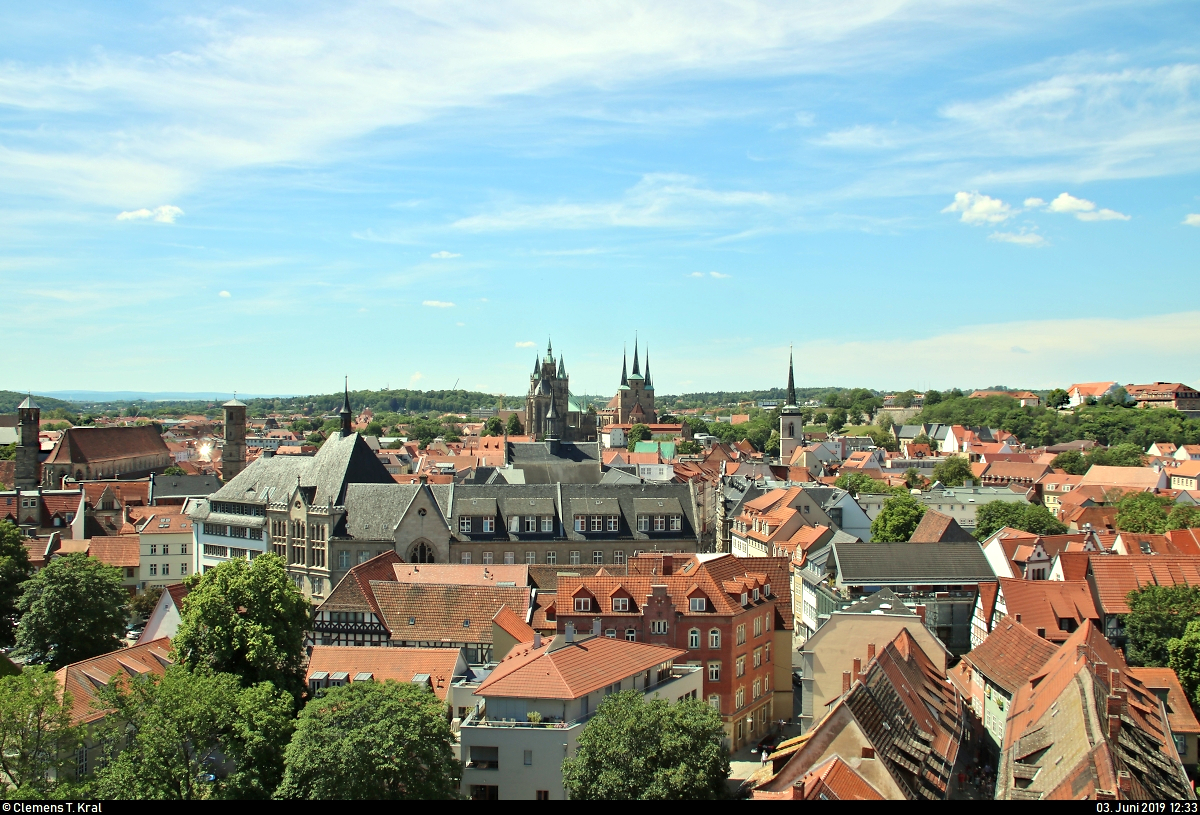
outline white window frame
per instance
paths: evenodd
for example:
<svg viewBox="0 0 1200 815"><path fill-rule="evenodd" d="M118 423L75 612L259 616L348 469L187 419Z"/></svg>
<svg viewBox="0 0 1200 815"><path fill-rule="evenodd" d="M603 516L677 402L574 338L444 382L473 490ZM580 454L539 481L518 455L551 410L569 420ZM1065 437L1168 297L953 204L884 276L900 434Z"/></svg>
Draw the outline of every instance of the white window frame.
<svg viewBox="0 0 1200 815"><path fill-rule="evenodd" d="M702 597L693 597L689 599L689 607L691 612L705 612L707 607L706 604L706 598Z"/></svg>
<svg viewBox="0 0 1200 815"><path fill-rule="evenodd" d="M553 516L542 516L540 519L540 529L542 533L553 533Z"/></svg>
<svg viewBox="0 0 1200 815"><path fill-rule="evenodd" d="M482 563L485 565L493 565L493 552L489 551L483 551L482 554Z"/></svg>
<svg viewBox="0 0 1200 815"><path fill-rule="evenodd" d="M578 612L591 612L591 597L574 597L574 610Z"/></svg>
<svg viewBox="0 0 1200 815"><path fill-rule="evenodd" d="M506 551L504 554L504 565L515 565L515 553L511 551Z"/></svg>
<svg viewBox="0 0 1200 815"><path fill-rule="evenodd" d="M625 554L624 550L613 550L613 563L616 565L625 565L626 561Z"/></svg>
<svg viewBox="0 0 1200 815"><path fill-rule="evenodd" d="M472 552L466 551L461 553L461 563L465 565L470 565L472 562Z"/></svg>
<svg viewBox="0 0 1200 815"><path fill-rule="evenodd" d="M538 529L538 522L536 516L526 516L525 531L528 533L536 533Z"/></svg>
<svg viewBox="0 0 1200 815"><path fill-rule="evenodd" d="M637 516L638 532L646 532L650 531L650 516L644 515Z"/></svg>
<svg viewBox="0 0 1200 815"><path fill-rule="evenodd" d="M670 531L680 531L682 528L682 519L680 515L672 515L670 518Z"/></svg>
<svg viewBox="0 0 1200 815"><path fill-rule="evenodd" d="M557 554L555 550L551 550L546 552L545 559L545 563L548 565L557 565Z"/></svg>
<svg viewBox="0 0 1200 815"><path fill-rule="evenodd" d="M586 531L586 516L582 515L576 515L574 525L575 531L581 533Z"/></svg>
<svg viewBox="0 0 1200 815"><path fill-rule="evenodd" d="M600 532L604 531L604 516L600 516L590 516L590 531L595 532Z"/></svg>
<svg viewBox="0 0 1200 815"><path fill-rule="evenodd" d="M720 648L721 640L721 633L719 629L713 628L708 632L709 649L715 649Z"/></svg>
<svg viewBox="0 0 1200 815"><path fill-rule="evenodd" d="M593 550L593 554L592 565L603 565L604 561L604 554L602 550Z"/></svg>
<svg viewBox="0 0 1200 815"><path fill-rule="evenodd" d="M652 620L650 626L651 634L664 635L668 633L668 625L666 620L660 620Z"/></svg>
<svg viewBox="0 0 1200 815"><path fill-rule="evenodd" d="M655 532L662 531L666 531L666 516L654 516L654 522L653 527Z"/></svg>
<svg viewBox="0 0 1200 815"><path fill-rule="evenodd" d="M471 532L471 516L459 516L459 531L468 533Z"/></svg>
<svg viewBox="0 0 1200 815"><path fill-rule="evenodd" d="M611 532L615 532L619 531L619 515L609 515L607 518L607 531Z"/></svg>
<svg viewBox="0 0 1200 815"><path fill-rule="evenodd" d="M612 610L615 612L629 612L629 598L619 597L614 597L612 600Z"/></svg>
<svg viewBox="0 0 1200 815"><path fill-rule="evenodd" d="M636 640L636 629L632 628L627 628L625 634L625 639L632 642Z"/></svg>
<svg viewBox="0 0 1200 815"><path fill-rule="evenodd" d="M493 533L495 530L495 521L494 516L484 516L483 521L483 532L488 533Z"/></svg>
<svg viewBox="0 0 1200 815"><path fill-rule="evenodd" d="M571 550L569 556L570 565L581 565L580 556L580 550Z"/></svg>
<svg viewBox="0 0 1200 815"><path fill-rule="evenodd" d="M536 551L528 550L525 554L525 561L526 565L536 565Z"/></svg>
<svg viewBox="0 0 1200 815"><path fill-rule="evenodd" d="M718 661L716 662L709 662L707 675L708 681L715 682L720 680L721 663Z"/></svg>
<svg viewBox="0 0 1200 815"><path fill-rule="evenodd" d="M509 532L515 534L520 533L521 517L515 515L510 517L509 522Z"/></svg>
<svg viewBox="0 0 1200 815"><path fill-rule="evenodd" d="M700 630L694 628L689 630L688 635L688 648L696 650L700 648L701 636Z"/></svg>

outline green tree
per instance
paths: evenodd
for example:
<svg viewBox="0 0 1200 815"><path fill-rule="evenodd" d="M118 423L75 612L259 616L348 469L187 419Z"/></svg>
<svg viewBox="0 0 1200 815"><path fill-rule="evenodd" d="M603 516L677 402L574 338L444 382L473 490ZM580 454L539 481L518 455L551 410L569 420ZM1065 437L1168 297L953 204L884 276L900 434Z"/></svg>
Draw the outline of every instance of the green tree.
<svg viewBox="0 0 1200 815"><path fill-rule="evenodd" d="M186 471L182 468L177 466L170 466L163 470L163 476L183 476L187 475Z"/></svg>
<svg viewBox="0 0 1200 815"><path fill-rule="evenodd" d="M1127 660L1132 666L1163 667L1168 665L1168 640L1182 636L1188 623L1200 616L1200 587L1182 585L1170 586L1151 586L1128 593L1127 602L1131 612L1124 618L1127 637Z"/></svg>
<svg viewBox="0 0 1200 815"><path fill-rule="evenodd" d="M71 714L72 698L68 691L59 696L59 686L53 673L42 666L28 666L19 674L0 677L0 774L7 778L15 789L5 792L5 780L0 780L0 796L46 797L53 788L50 776L61 777L63 760L79 743L80 731L73 726Z"/></svg>
<svg viewBox="0 0 1200 815"><path fill-rule="evenodd" d="M1147 492L1131 492L1125 494L1117 503L1116 526L1120 531L1143 534L1162 533L1167 530L1167 509L1171 504L1170 498Z"/></svg>
<svg viewBox="0 0 1200 815"><path fill-rule="evenodd" d="M829 418L829 414L823 411L819 411L814 416L813 420L816 425L827 425Z"/></svg>
<svg viewBox="0 0 1200 815"><path fill-rule="evenodd" d="M896 489L881 481L877 480L862 472L851 471L839 475L834 485L855 495L877 495L894 493Z"/></svg>
<svg viewBox="0 0 1200 815"><path fill-rule="evenodd" d="M524 429L517 414L513 413L509 417L505 426L508 435L524 435Z"/></svg>
<svg viewBox="0 0 1200 815"><path fill-rule="evenodd" d="M27 552L21 541L19 530L16 526L7 521L0 520L0 647L8 647L14 644L18 615L18 602L21 592L21 586L30 576L32 571Z"/></svg>
<svg viewBox="0 0 1200 815"><path fill-rule="evenodd" d="M23 592L18 603L18 612L21 616L16 638L17 652L32 664L47 664L53 669L116 650L122 646L129 594L122 584L122 571L81 553L54 558L23 585Z"/></svg>
<svg viewBox="0 0 1200 815"><path fill-rule="evenodd" d="M886 413L880 413L877 419L876 423L880 430L886 433L889 433L894 423L890 414Z"/></svg>
<svg viewBox="0 0 1200 815"><path fill-rule="evenodd" d="M1046 401L1047 407L1056 409L1065 406L1069 400L1069 395L1064 389L1053 389L1047 394Z"/></svg>
<svg viewBox="0 0 1200 815"><path fill-rule="evenodd" d="M266 680L287 690L298 700L304 689L303 667L305 634L311 619L311 607L287 575L281 558L268 552L251 561L231 560L192 578L174 644L180 662L192 669L201 668L238 675L246 687Z"/></svg>
<svg viewBox="0 0 1200 815"><path fill-rule="evenodd" d="M1200 527L1200 507L1177 504L1172 507L1167 518L1166 529L1173 530L1192 528Z"/></svg>
<svg viewBox="0 0 1200 815"><path fill-rule="evenodd" d="M936 444L926 433L922 432L917 434L917 436L913 438L912 444L917 445L923 444L928 445L931 451L936 451L937 447Z"/></svg>
<svg viewBox="0 0 1200 815"><path fill-rule="evenodd" d="M1184 632L1180 636L1167 640L1167 665L1175 671L1193 707L1200 708L1200 620L1192 620L1187 622Z"/></svg>
<svg viewBox="0 0 1200 815"><path fill-rule="evenodd" d="M780 451L781 438L777 430L772 430L769 435L765 444L762 449L765 454L769 456L777 456Z"/></svg>
<svg viewBox="0 0 1200 815"><path fill-rule="evenodd" d="M1001 528L1008 527L1040 535L1054 535L1067 533L1068 528L1063 524L1043 505L994 500L979 506L976 513L976 524L975 535L981 542Z"/></svg>
<svg viewBox="0 0 1200 815"><path fill-rule="evenodd" d="M504 432L504 423L497 417L491 417L486 422L481 432L481 436L501 436Z"/></svg>
<svg viewBox="0 0 1200 815"><path fill-rule="evenodd" d="M362 431L362 435L378 437L384 434L384 428L381 422L374 420L367 424L366 428Z"/></svg>
<svg viewBox="0 0 1200 815"><path fill-rule="evenodd" d="M1138 444L1130 443L1121 443L1108 448L1097 447L1093 449L1085 456L1085 460L1089 467L1093 465L1130 467L1141 467L1144 463L1144 456L1142 448Z"/></svg>
<svg viewBox="0 0 1200 815"><path fill-rule="evenodd" d="M939 404L943 399L943 394L937 390L932 389L925 391L923 402L923 406L933 406Z"/></svg>
<svg viewBox="0 0 1200 815"><path fill-rule="evenodd" d="M829 412L827 423L827 427L829 431L836 432L840 430L846 425L848 416L846 410L842 408L835 408Z"/></svg>
<svg viewBox="0 0 1200 815"><path fill-rule="evenodd" d="M461 776L461 764L453 757L452 736L442 702L428 690L411 683L388 681L384 683L358 682L331 689L309 702L300 713L297 730L285 753L285 774L276 796L285 799L324 800L385 800L450 799L456 796Z"/></svg>
<svg viewBox="0 0 1200 815"><path fill-rule="evenodd" d="M203 671L192 672L179 664L168 668L162 677L151 674L113 681L101 696L116 713L108 718L102 734L108 761L94 780L93 795L108 799L158 799L181 800L270 798L282 778L284 749L294 728L293 701L288 693L266 682L243 688L236 675Z"/></svg>
<svg viewBox="0 0 1200 815"><path fill-rule="evenodd" d="M725 734L719 715L703 701L687 699L674 704L658 698L648 700L635 689L607 695L593 719L581 731L576 755L563 761L563 780L572 800L710 800L724 798L730 770L728 755L721 745Z"/></svg>
<svg viewBox="0 0 1200 815"><path fill-rule="evenodd" d="M683 440L677 447L678 454L683 455L695 455L700 453L702 449L700 444L698 442L691 440Z"/></svg>
<svg viewBox="0 0 1200 815"><path fill-rule="evenodd" d="M627 435L627 448L632 450L637 442L650 439L652 434L648 426L641 423L634 423Z"/></svg>
<svg viewBox="0 0 1200 815"><path fill-rule="evenodd" d="M5 445L0 445L0 460L12 460L15 458L16 446L16 442Z"/></svg>
<svg viewBox="0 0 1200 815"><path fill-rule="evenodd" d="M128 604L128 609L131 615L145 619L152 614L161 597L163 590L161 586L153 586L146 589L131 599Z"/></svg>
<svg viewBox="0 0 1200 815"><path fill-rule="evenodd" d="M871 537L873 542L905 542L909 540L926 511L926 507L908 492L900 492L886 499L879 514L871 524Z"/></svg>
<svg viewBox="0 0 1200 815"><path fill-rule="evenodd" d="M909 489L923 489L928 480L920 472L916 467L908 467L905 472L905 483Z"/></svg>
<svg viewBox="0 0 1200 815"><path fill-rule="evenodd" d="M1051 465L1054 468L1060 469L1069 474L1076 475L1082 475L1086 473L1089 465L1083 454L1079 451L1075 450L1068 450L1059 454L1052 460Z"/></svg>
<svg viewBox="0 0 1200 815"><path fill-rule="evenodd" d="M946 487L962 486L966 480L975 478L969 460L964 456L954 455L941 459L935 466L933 472L933 479L940 482Z"/></svg>

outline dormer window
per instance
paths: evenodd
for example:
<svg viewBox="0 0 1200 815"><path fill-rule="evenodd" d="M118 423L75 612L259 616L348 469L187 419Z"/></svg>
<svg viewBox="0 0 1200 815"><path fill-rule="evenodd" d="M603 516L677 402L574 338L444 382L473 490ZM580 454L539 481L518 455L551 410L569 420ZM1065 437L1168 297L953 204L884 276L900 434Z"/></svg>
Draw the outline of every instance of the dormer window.
<svg viewBox="0 0 1200 815"><path fill-rule="evenodd" d="M762 532L765 536L770 534L770 525L765 523L762 526Z"/></svg>
<svg viewBox="0 0 1200 815"><path fill-rule="evenodd" d="M694 597L690 599L690 611L695 612L702 612L706 611L706 598L702 597Z"/></svg>
<svg viewBox="0 0 1200 815"><path fill-rule="evenodd" d="M748 603L748 594L745 592L743 592L740 597L740 601L742 606L746 606Z"/></svg>
<svg viewBox="0 0 1200 815"><path fill-rule="evenodd" d="M629 598L617 597L612 599L612 610L615 612L625 612L629 611Z"/></svg>
<svg viewBox="0 0 1200 815"><path fill-rule="evenodd" d="M770 596L771 590L770 584L765 584L763 591L763 596Z"/></svg>
<svg viewBox="0 0 1200 815"><path fill-rule="evenodd" d="M753 590L753 599L756 603L760 598L760 592L757 588Z"/></svg>
<svg viewBox="0 0 1200 815"><path fill-rule="evenodd" d="M574 600L574 607L575 611L587 612L591 610L591 597L576 597Z"/></svg>

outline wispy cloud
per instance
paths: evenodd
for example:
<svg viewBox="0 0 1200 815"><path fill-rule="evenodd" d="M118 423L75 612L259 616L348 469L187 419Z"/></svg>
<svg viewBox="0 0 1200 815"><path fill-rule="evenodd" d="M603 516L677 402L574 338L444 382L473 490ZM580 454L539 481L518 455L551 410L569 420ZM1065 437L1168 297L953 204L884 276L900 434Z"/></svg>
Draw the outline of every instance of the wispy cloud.
<svg viewBox="0 0 1200 815"><path fill-rule="evenodd" d="M518 348L531 348L536 347L536 343L533 341L518 341L513 345Z"/></svg>
<svg viewBox="0 0 1200 815"><path fill-rule="evenodd" d="M1003 222L1014 214L1011 206L998 199L975 192L960 192L956 193L954 201L942 210L943 213L961 213L961 221L973 225L993 224Z"/></svg>
<svg viewBox="0 0 1200 815"><path fill-rule="evenodd" d="M1067 193L1063 192L1046 206L1047 212L1071 214L1081 221L1129 220L1130 216L1122 214L1111 209L1097 209L1095 204L1091 201L1073 196ZM1041 199L1029 199L1040 203L1036 206L1041 206Z"/></svg>
<svg viewBox="0 0 1200 815"><path fill-rule="evenodd" d="M1046 239L1042 236L1034 232L994 232L989 235L989 239L995 241L1011 243L1024 246L1043 246L1047 245Z"/></svg>
<svg viewBox="0 0 1200 815"><path fill-rule="evenodd" d="M181 208L171 205L164 205L151 209L144 208L130 211L123 211L117 215L117 220L121 221L134 220L152 220L161 223L174 223L176 219L185 213Z"/></svg>
<svg viewBox="0 0 1200 815"><path fill-rule="evenodd" d="M231 298L231 293L226 290L221 290L218 294L219 297L224 298Z"/></svg>
<svg viewBox="0 0 1200 815"><path fill-rule="evenodd" d="M443 250L438 252L431 254L430 258L441 259L445 259L461 257L461 254L457 253L453 253Z"/></svg>
<svg viewBox="0 0 1200 815"><path fill-rule="evenodd" d="M1200 227L1200 214L1187 214L1182 223L1185 225Z"/></svg>
<svg viewBox="0 0 1200 815"><path fill-rule="evenodd" d="M455 306L454 302L435 300L425 300L421 304L426 307L439 308L451 308Z"/></svg>

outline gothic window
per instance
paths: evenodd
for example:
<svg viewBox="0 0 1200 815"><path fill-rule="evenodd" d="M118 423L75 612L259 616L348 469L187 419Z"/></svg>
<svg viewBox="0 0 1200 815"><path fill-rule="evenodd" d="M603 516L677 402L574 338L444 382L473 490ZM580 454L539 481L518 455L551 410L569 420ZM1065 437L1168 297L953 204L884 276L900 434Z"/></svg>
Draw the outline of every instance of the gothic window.
<svg viewBox="0 0 1200 815"><path fill-rule="evenodd" d="M423 541L417 543L411 548L408 560L415 563L430 563L434 562L434 551L430 545Z"/></svg>

